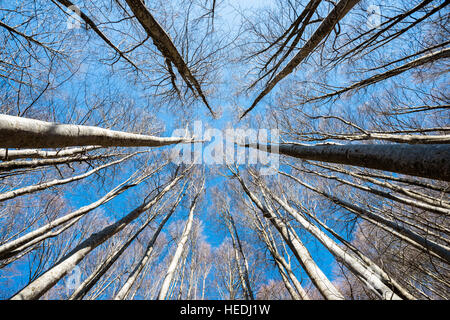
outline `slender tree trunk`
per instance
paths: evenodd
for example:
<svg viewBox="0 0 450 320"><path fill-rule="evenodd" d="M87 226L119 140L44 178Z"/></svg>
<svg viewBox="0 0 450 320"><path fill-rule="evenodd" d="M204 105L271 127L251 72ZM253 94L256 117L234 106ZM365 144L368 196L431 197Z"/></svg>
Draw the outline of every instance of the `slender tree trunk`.
<svg viewBox="0 0 450 320"><path fill-rule="evenodd" d="M81 154L100 148L100 146L85 146L87 147L65 149L57 151L48 151L36 149L9 150L8 149L4 150L0 150L0 159L7 160L12 160L26 158L36 158L45 159L65 157Z"/></svg>
<svg viewBox="0 0 450 320"><path fill-rule="evenodd" d="M265 70L269 67L270 63L276 59L283 51L287 47L286 51L281 58L277 61L275 65L265 72L263 76L259 77L249 88L253 88L257 83L268 75L272 73L271 80L273 78L274 74L285 60L296 48L303 35L304 32L317 8L322 0L311 0L305 7L304 9L291 26L286 30L282 36L281 36L269 46L265 49L258 52L257 55L263 53L277 44L284 38L286 37L282 44L279 44L277 50L264 64L263 70ZM290 40L295 36L294 40L289 44ZM299 29L300 23L301 27Z"/></svg>
<svg viewBox="0 0 450 320"><path fill-rule="evenodd" d="M312 98L307 100L306 102L310 102L330 98L339 95L351 90L360 89L395 76L400 74L406 71L432 62L441 59L450 58L450 48L446 48L437 52L429 54L407 63L403 65L393 69L373 76L367 79L362 80L351 85L343 89L330 93L317 97ZM448 143L448 136L440 136L442 143ZM376 134L374 134L374 138L376 138Z"/></svg>
<svg viewBox="0 0 450 320"><path fill-rule="evenodd" d="M423 180L419 180L408 177L401 177L386 175L381 174L373 172L359 172L358 175L363 175L367 177L379 178L381 179L393 181L409 185L436 191L444 193L450 193L450 184L445 184L448 186L441 186L431 183L429 183Z"/></svg>
<svg viewBox="0 0 450 320"><path fill-rule="evenodd" d="M142 275L140 280L138 284L135 287L134 292L129 294L127 297L130 300L134 300L134 298L136 295L139 289L141 288L144 281L150 269L150 267L148 264L147 267L142 271Z"/></svg>
<svg viewBox="0 0 450 320"><path fill-rule="evenodd" d="M192 291L194 278L194 274L195 268L192 264L195 262L194 256L191 260L190 274L189 275L188 288L186 296L186 300L193 300L192 297ZM181 295L180 296L181 298Z"/></svg>
<svg viewBox="0 0 450 320"><path fill-rule="evenodd" d="M206 273L203 275L202 284L202 289L201 300L204 300L206 288L206 280L208 273Z"/></svg>
<svg viewBox="0 0 450 320"><path fill-rule="evenodd" d="M243 249L242 244L233 218L230 214L231 219L231 223L233 227L235 234L237 246L242 257L244 266L245 276L245 280L247 284L247 287L249 291L249 295L252 300L254 300L254 296L252 288L250 281L250 275L248 261Z"/></svg>
<svg viewBox="0 0 450 320"><path fill-rule="evenodd" d="M372 178L367 175L358 174L351 171L346 170L335 167L318 164L313 165L329 170L337 172L346 174L361 180L369 182L374 184L391 190L422 202L435 206L439 206L450 209L450 203L442 199L442 197L438 198L431 196L425 194L417 191L406 188L387 182L383 182L376 179ZM289 164L289 165L297 170L302 170L298 168Z"/></svg>
<svg viewBox="0 0 450 320"><path fill-rule="evenodd" d="M266 214L268 218L282 236L285 241L294 253L313 283L326 300L344 300L344 296L339 292L314 261L308 250L303 244L298 237L281 219L277 218L270 209L266 209Z"/></svg>
<svg viewBox="0 0 450 320"><path fill-rule="evenodd" d="M254 297L249 278L248 264L241 244L233 218L230 212L226 208L225 210L226 214L225 215L226 222L232 241L233 248L235 253L235 257L238 268L239 276L240 274L241 281L245 296L249 300L254 300ZM240 256L242 257L244 266L242 266Z"/></svg>
<svg viewBox="0 0 450 320"><path fill-rule="evenodd" d="M379 270L373 270L357 257L353 255L353 253L344 250L339 246L335 242L316 226L311 223L285 202L265 188L270 195L277 203L300 223L305 230L306 230L325 246L335 257L338 260L343 262L350 270L370 284L370 287L374 289L375 293L383 299L388 300L394 299L395 300L402 299L391 289L392 285L389 279L382 279L376 271Z"/></svg>
<svg viewBox="0 0 450 320"><path fill-rule="evenodd" d="M157 213L148 218L139 229L135 232L122 244L115 250L92 272L90 276L85 279L81 284L72 294L69 298L69 300L77 300L82 299L97 282L110 268L125 251L129 246L140 234L148 225L151 222L156 218L157 214Z"/></svg>
<svg viewBox="0 0 450 320"><path fill-rule="evenodd" d="M311 54L314 50L332 31L336 25L360 0L340 0L325 18L311 37L299 51L279 73L267 84L263 90L257 97L249 108L242 114L241 119L257 105L260 100L264 98L275 86L279 82L293 71L307 56Z"/></svg>
<svg viewBox="0 0 450 320"><path fill-rule="evenodd" d="M138 153L134 153L130 155L118 160L106 164L93 169L83 174L69 178L57 180L57 179L50 181L17 189L7 192L0 194L0 202L14 198L22 195L29 194L47 189L51 187L62 185L83 179L103 169L120 163L132 157Z"/></svg>
<svg viewBox="0 0 450 320"><path fill-rule="evenodd" d="M279 173L291 178L300 184L311 190L316 192L331 200L333 202L359 216L370 221L374 221L381 225L382 225L395 232L410 240L410 244L416 246L420 251L432 253L441 259L445 262L450 263L450 248L435 242L427 239L411 230L408 229L395 221L389 219L354 205L313 187L286 173L279 171Z"/></svg>
<svg viewBox="0 0 450 320"><path fill-rule="evenodd" d="M19 160L14 160L2 162L0 164L0 172L28 168L35 168L49 166L54 166L62 164L67 164L75 162L81 162L97 160L120 156L121 154L118 153L114 154L95 155L83 156L78 156L66 157L50 159L38 159L21 161Z"/></svg>
<svg viewBox="0 0 450 320"><path fill-rule="evenodd" d="M283 268L281 264L278 260L275 260L275 263L283 282L283 283L288 291L293 301L294 300L302 300L300 296L291 284L286 273Z"/></svg>
<svg viewBox="0 0 450 320"><path fill-rule="evenodd" d="M288 228L287 224L277 217L269 208L264 206L260 201L247 187L239 174L235 174L245 192L256 206L262 211L264 216L273 224L290 248L310 278L313 283L326 300L344 300L344 297L336 288L317 265L314 261L307 249L296 235Z"/></svg>
<svg viewBox="0 0 450 320"><path fill-rule="evenodd" d="M426 203L424 203L423 199L417 200L410 199L403 197L397 195L391 192L387 192L365 185L359 183L355 183L335 176L326 175L316 171L309 171L305 170L304 171L313 174L326 179L331 179L360 190L391 200L417 208L429 211L437 214L449 216L450 214L450 209ZM303 170L299 169L301 172Z"/></svg>
<svg viewBox="0 0 450 320"><path fill-rule="evenodd" d="M149 201L144 203L129 213L121 219L98 232L93 234L81 243L55 265L48 270L38 278L16 293L11 299L16 300L38 299L52 287L78 264L88 254L97 247L122 230L133 221L159 201L166 193L170 191L175 184L185 176L185 172L174 178L154 197Z"/></svg>
<svg viewBox="0 0 450 320"><path fill-rule="evenodd" d="M311 300L293 272L290 265L279 252L276 245L275 241L273 239L273 235L268 225L264 225L256 213L254 217L258 224L257 228L260 234L261 234L261 238L265 244L273 258L288 290L288 291L292 292L288 286L288 282L291 288L294 289L295 297L291 292L291 296L296 300ZM291 286L289 280L292 281L294 287Z"/></svg>
<svg viewBox="0 0 450 320"><path fill-rule="evenodd" d="M179 241L174 255L170 263L158 295L158 300L165 300L176 269L179 261L184 250L184 248L191 230L193 222L195 209L198 198L204 187L203 184L199 192L195 196L191 204L188 219L187 221L181 237Z"/></svg>
<svg viewBox="0 0 450 320"><path fill-rule="evenodd" d="M20 237L0 246L0 259L6 259L18 253L32 245L41 241L48 237L47 235L55 228L68 223L72 224L74 220L78 220L84 215L114 198L118 195L132 187L136 186L144 180L158 171L167 164L167 163L149 173L145 173L134 181L128 184L133 177L133 175L128 179L109 192L98 200L90 204L57 219L43 226Z"/></svg>
<svg viewBox="0 0 450 320"><path fill-rule="evenodd" d="M139 0L125 0L139 22L145 30L148 35L152 38L154 43L158 49L169 62L175 65L179 73L190 89L200 96L203 102L213 116L215 115L208 103L200 85L185 62L168 35L165 31L155 19L145 5L143 1Z"/></svg>
<svg viewBox="0 0 450 320"><path fill-rule="evenodd" d="M79 216L63 226L57 230L53 231L49 231L40 236L34 238L30 241L0 256L0 260L6 260L4 266L18 259L32 251L34 246L43 241L47 239L56 237L77 223L77 222L83 217Z"/></svg>
<svg viewBox="0 0 450 320"><path fill-rule="evenodd" d="M79 9L78 8L78 12L72 9L74 5L71 1L67 0L55 0L59 3L67 8L71 8L73 12L77 14L99 37L111 48L121 57L129 63L138 71L138 67L121 51L100 31L95 22L91 19L83 12Z"/></svg>
<svg viewBox="0 0 450 320"><path fill-rule="evenodd" d="M174 205L169 212L162 221L155 232L152 238L148 244L145 252L139 262L133 270L129 275L128 278L114 298L114 300L123 300L127 296L136 280L143 269L149 260L153 251L154 245L162 229L166 223L172 215L177 207L183 196L183 192L180 192L180 194Z"/></svg>
<svg viewBox="0 0 450 320"><path fill-rule="evenodd" d="M412 300L416 300L416 297L412 294L395 280L391 277L382 269L358 249L342 237L336 232L325 224L312 214L309 214L307 210L302 211L306 214L319 225L342 243L350 250L370 268L375 271L375 273L379 274L382 279L385 279L385 282L390 284L394 290L398 293L398 295L405 299Z"/></svg>

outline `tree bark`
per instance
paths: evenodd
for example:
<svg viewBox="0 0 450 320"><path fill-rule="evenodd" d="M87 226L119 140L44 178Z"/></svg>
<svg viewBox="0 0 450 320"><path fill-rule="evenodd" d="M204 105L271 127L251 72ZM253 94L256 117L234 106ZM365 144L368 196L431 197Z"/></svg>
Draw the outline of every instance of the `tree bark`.
<svg viewBox="0 0 450 320"><path fill-rule="evenodd" d="M189 139L174 137L159 137L129 133L125 132L110 130L92 126L87 126L67 124L59 124L25 118L6 115L0 115L0 148L58 148L72 146L86 146L97 145L105 147L113 146L132 147L141 146L152 147L156 147L186 142L190 141Z"/></svg>
<svg viewBox="0 0 450 320"><path fill-rule="evenodd" d="M257 214L254 214L254 217L257 222L257 228L260 234L263 241L268 249L274 260L286 286L292 297L297 300L310 300L309 296L303 288L300 282L294 274L290 265L279 252L278 250L271 231L268 225L264 226ZM293 285L291 288L295 290L295 292L291 292L290 286L289 279L292 281Z"/></svg>
<svg viewBox="0 0 450 320"><path fill-rule="evenodd" d="M7 149L4 151L0 149L0 159L6 160L6 161L24 158L36 158L45 159L65 157L71 156L86 152L100 148L100 146L87 146L85 147L77 148L73 148L56 151L48 151L36 149L9 150Z"/></svg>
<svg viewBox="0 0 450 320"><path fill-rule="evenodd" d="M370 289L373 289L374 293L381 297L384 300L402 300L391 288L392 286L389 279L381 279L377 270L373 270L350 251L346 251L336 244L335 242L316 226L311 223L285 202L265 188L270 195L277 203L300 223L304 229L312 235L327 248L328 251L334 255L336 259L342 262L354 273L366 281L370 285Z"/></svg>
<svg viewBox="0 0 450 320"><path fill-rule="evenodd" d="M139 70L139 68L121 51L107 38L105 34L104 34L100 31L95 23L84 13L80 10L77 12L72 9L72 11L76 13L85 22L99 37L121 57L129 63L137 70ZM62 5L63 5L67 8L72 8L75 6L74 5L71 1L67 0L55 0L58 2Z"/></svg>
<svg viewBox="0 0 450 320"><path fill-rule="evenodd" d="M311 160L349 165L399 173L409 175L445 181L450 181L450 145L429 144L425 145L383 144L376 145L362 144L336 145L318 145L314 146L291 144L274 145L248 144L244 146L260 149L264 151L286 155L306 160Z"/></svg>
<svg viewBox="0 0 450 320"><path fill-rule="evenodd" d="M326 300L344 300L344 297L325 275L315 262L307 249L296 235L291 230L288 225L276 216L271 209L263 205L257 197L248 189L240 175L236 173L235 175L239 181L245 192L256 206L262 211L264 216L273 224L290 248L310 278L313 283Z"/></svg>
<svg viewBox="0 0 450 320"><path fill-rule="evenodd" d="M101 170L110 166L118 164L128 159L137 154L138 153L134 153L130 155L118 160L106 164L93 169L83 174L76 176L64 179L57 180L57 179L50 181L17 189L7 192L0 194L0 202L8 200L22 195L29 194L47 189L52 187L61 185L69 183L83 179Z"/></svg>
<svg viewBox="0 0 450 320"><path fill-rule="evenodd" d="M191 205L187 222L177 246L176 250L172 259L170 263L164 279L160 290L157 299L160 300L165 300L174 275L176 269L179 261L184 250L185 245L187 241L192 227L196 205L198 198L203 190L204 184L202 186L193 199Z"/></svg>
<svg viewBox="0 0 450 320"><path fill-rule="evenodd" d="M151 255L153 251L154 245L162 229L174 212L177 207L183 196L183 192L181 192L178 198L172 208L159 225L152 238L148 244L145 252L139 262L130 274L129 274L128 278L114 298L114 300L121 300L125 299L139 275L149 260Z"/></svg>
<svg viewBox="0 0 450 320"><path fill-rule="evenodd" d="M71 157L67 157L48 159L38 159L21 161L19 160L15 160L0 162L0 172L8 171L27 168L35 168L49 166L54 166L62 164L66 164L76 162L92 161L95 160L104 159L121 155L122 154L116 153L118 154L90 155L86 156L76 155Z"/></svg>
<svg viewBox="0 0 450 320"><path fill-rule="evenodd" d="M129 246L139 235L148 225L148 224L156 218L157 214L156 213L147 219L137 231L115 250L92 272L90 276L86 278L76 290L71 295L68 300L78 300L82 299L97 282L110 268L124 252Z"/></svg>
<svg viewBox="0 0 450 320"><path fill-rule="evenodd" d="M374 221L398 233L411 241L410 243L417 247L420 251L433 253L437 257L447 263L450 263L450 248L436 242L429 240L413 231L408 229L397 222L359 207L353 204L338 198L323 191L317 189L284 172L279 171L279 173L292 179L309 189L322 195L338 205L359 216L370 221Z"/></svg>
<svg viewBox="0 0 450 320"><path fill-rule="evenodd" d="M450 216L450 208L445 208L441 206L432 204L424 203L424 199L415 199L417 200L402 197L395 194L396 193L388 192L374 188L371 186L364 185L356 182L352 182L348 180L342 179L336 176L332 176L324 174L314 171L304 170L304 171L318 176L323 178L337 181L341 183L366 192L371 193L378 196L414 207L438 214ZM303 171L303 170L296 168L298 170Z"/></svg>
<svg viewBox="0 0 450 320"><path fill-rule="evenodd" d="M420 58L414 60L403 65L393 69L373 76L369 78L359 81L343 89L320 96L312 98L306 100L306 102L311 102L319 100L331 98L335 96L340 95L346 92L354 90L363 88L398 75L413 68L415 68L435 61L441 59L450 58L450 48L446 48L437 52L426 55ZM448 137L444 136L438 137L444 141L441 143L448 143ZM419 136L418 138L426 139L426 137ZM372 136L376 139L376 133Z"/></svg>
<svg viewBox="0 0 450 320"><path fill-rule="evenodd" d="M322 22L312 36L284 68L267 84L263 90L257 97L249 108L241 115L241 119L257 105L260 100L264 98L275 86L279 82L293 71L307 56L313 52L316 47L320 44L320 42L328 36L334 28L337 23L361 0L340 0L328 15Z"/></svg>
<svg viewBox="0 0 450 320"><path fill-rule="evenodd" d="M153 40L154 43L163 56L176 66L178 71L188 86L201 97L203 102L214 117L214 113L206 99L200 85L185 62L170 38L165 31L155 19L147 8L142 0L126 0L128 5L140 23L147 33ZM193 86L196 90L194 91Z"/></svg>
<svg viewBox="0 0 450 320"><path fill-rule="evenodd" d="M224 214L226 221L227 226L232 240L232 243L235 254L236 261L244 292L248 300L254 300L254 296L253 291L250 283L248 265L247 260L243 251L242 245L235 225L234 220L229 210L225 209L223 210L227 213ZM240 257L241 255L244 262L244 266L242 266Z"/></svg>
<svg viewBox="0 0 450 320"><path fill-rule="evenodd" d="M57 227L80 218L84 215L105 203L111 200L118 195L132 187L136 186L141 182L161 169L164 165L159 167L152 172L143 174L143 175L132 182L128 183L133 177L132 176L98 200L88 205L82 207L72 212L54 220L47 224L18 238L0 246L0 259L6 259L18 253L32 245L45 239L47 234L51 233L51 230Z"/></svg>
<svg viewBox="0 0 450 320"><path fill-rule="evenodd" d="M93 250L110 238L122 230L133 221L159 201L178 181L184 177L185 173L183 173L174 178L155 196L150 201L145 202L122 218L98 232L93 234L81 243L57 263L38 278L33 281L11 297L11 300L21 300L38 299L52 287L69 272Z"/></svg>

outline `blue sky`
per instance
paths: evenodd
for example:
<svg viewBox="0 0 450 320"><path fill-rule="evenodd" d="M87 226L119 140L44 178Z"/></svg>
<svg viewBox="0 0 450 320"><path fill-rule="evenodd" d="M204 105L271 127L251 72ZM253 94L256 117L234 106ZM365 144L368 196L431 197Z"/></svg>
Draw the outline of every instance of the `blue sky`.
<svg viewBox="0 0 450 320"><path fill-rule="evenodd" d="M218 89L220 96L212 97L209 102L213 108L220 107L225 111L219 119L213 119L202 104L198 104L190 111L191 119L203 121L203 125L223 130L228 126L239 128L248 124L244 121L237 123L236 118L235 102L244 109L249 106L259 91L253 91L248 98L243 96L236 99L232 98L232 76L240 69L223 71L223 76L225 80ZM214 247L219 247L227 233L217 231L216 226L210 223L211 206L213 202L210 190L214 187L223 188L226 179L219 175L209 174L206 187L206 194L204 202L198 206L200 217L205 224L204 233L208 242ZM232 31L236 32L238 17L232 7L240 7L243 11L260 7L272 5L274 1L266 0L243 1L239 0L227 0L225 6L215 14L221 17ZM324 272L332 279L334 278L333 270L335 267L334 260L329 252L320 245L311 240L310 236L304 235L305 243ZM118 89L121 93L125 92L135 99L135 107L138 108L147 105L145 100L141 95L141 88L131 86L127 79L121 79L120 75L112 77L109 88L113 90ZM98 195L103 194L109 185L97 192L87 193L85 185L72 189L70 193L64 195L73 207L80 207L93 201ZM104 210L115 217L119 217L128 212L140 199L133 199L135 203L130 203L129 198L124 194L104 206ZM165 136L171 136L174 130L179 128L180 122L174 113L161 109L156 115L157 120L164 124L165 130L159 134ZM108 68L99 66L95 63L89 66L97 71L96 77L89 78L88 85L91 92L97 90L96 81L103 80L108 77ZM76 84L82 83L86 80L81 76L67 83L66 93L74 96ZM277 88L252 112L255 114L264 112L264 102L270 101L271 97L276 94ZM186 209L180 209L171 221L186 218L188 213ZM119 182L126 177L118 176L114 181ZM341 79L338 74L336 80L344 82L348 79ZM367 91L371 93L376 92L376 88ZM340 104L348 104L348 101L344 101ZM213 168L207 168L210 174ZM95 185L93 189L97 190L99 186ZM244 64L241 69L247 69ZM61 114L62 119L66 116Z"/></svg>
<svg viewBox="0 0 450 320"><path fill-rule="evenodd" d="M192 119L201 120L205 126L221 129L231 126L239 128L245 125L245 123L235 123L236 111L230 99L226 97L227 92L231 93L230 80L236 70L230 70L222 75L227 79L219 90L226 95L221 99L211 99L210 103L213 107L220 106L224 111L221 117L213 120L202 104L192 110ZM90 93L95 92L97 80L100 82L109 77L108 68L86 62L83 66L89 68L88 72L96 69L95 76L90 72L90 78L85 78L82 72L62 86L67 95L60 97L46 97L54 102L64 104L67 97L76 97L82 88L81 84L86 83ZM204 202L198 206L200 219L204 222L204 233L208 242L215 248L219 247L227 235L226 232L218 232L217 227L210 222L212 195L207 191ZM99 185L92 185L90 193L86 192L86 183L71 189L64 196L72 208L77 208L89 204L103 194L110 186L109 184L99 189ZM217 14L229 23L229 27L233 29L240 24L235 20L239 19L232 6L245 10L269 5L273 2L267 0L249 1L229 0L230 6L225 5L223 10L218 10ZM132 209L134 204L130 203L126 193L101 207L101 210L111 217L118 218ZM145 105L141 98L139 88L130 87L125 79L114 77L110 82L110 90L126 91L130 97L135 97L136 106ZM327 251L308 242L307 246L314 252L313 256L318 257L319 263L325 272L330 276L333 268L332 260ZM170 136L174 130L178 128L179 120L171 113L161 109L157 115L157 119L165 125L165 131L161 135ZM10 288L18 287L26 282L28 264L25 260L15 265L21 274L14 279ZM208 175L206 191L214 187L223 188L225 178L217 175ZM188 211L182 207L171 220L171 222L187 217ZM251 102L251 98L240 97L238 101L245 109ZM89 111L88 104L81 103L79 109L80 113ZM126 176L119 176L114 179L116 183L123 180ZM56 114L64 120L65 114ZM134 199L136 204L140 199ZM14 292L8 289L10 295Z"/></svg>

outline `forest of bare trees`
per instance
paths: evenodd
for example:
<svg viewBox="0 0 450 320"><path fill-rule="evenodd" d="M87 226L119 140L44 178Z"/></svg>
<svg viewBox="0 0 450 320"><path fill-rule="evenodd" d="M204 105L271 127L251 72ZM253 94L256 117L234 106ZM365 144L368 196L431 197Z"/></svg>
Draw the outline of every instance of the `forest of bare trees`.
<svg viewBox="0 0 450 320"><path fill-rule="evenodd" d="M0 0L0 300L127 300L450 300L450 33L450 0L169 0L49 0ZM202 124L204 132L199 133L193 123Z"/></svg>

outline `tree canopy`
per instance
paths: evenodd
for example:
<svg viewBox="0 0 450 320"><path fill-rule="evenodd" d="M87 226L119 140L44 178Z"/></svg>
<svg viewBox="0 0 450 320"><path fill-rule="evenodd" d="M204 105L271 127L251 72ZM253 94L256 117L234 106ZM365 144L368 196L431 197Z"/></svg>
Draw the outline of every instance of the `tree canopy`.
<svg viewBox="0 0 450 320"><path fill-rule="evenodd" d="M236 0L110 0L42 0L0 1L0 299L160 299L282 299L303 300L320 299L445 300L450 298L450 111L449 104L450 13L448 0L331 0L260 0L247 2Z"/></svg>

